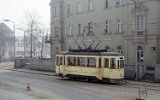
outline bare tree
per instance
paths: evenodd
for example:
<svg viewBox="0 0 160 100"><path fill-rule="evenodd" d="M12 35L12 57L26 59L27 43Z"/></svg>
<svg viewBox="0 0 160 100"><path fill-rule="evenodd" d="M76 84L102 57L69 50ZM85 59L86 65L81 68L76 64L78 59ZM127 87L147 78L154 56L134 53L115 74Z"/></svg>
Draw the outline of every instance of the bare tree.
<svg viewBox="0 0 160 100"><path fill-rule="evenodd" d="M26 32L27 32L30 38L29 41L30 39L30 57L32 58L33 55L35 55L36 49L36 45L38 45L40 43L39 38L39 37L41 34L40 30L42 25L40 22L40 17L36 11L26 11L25 16L25 24L24 22Z"/></svg>

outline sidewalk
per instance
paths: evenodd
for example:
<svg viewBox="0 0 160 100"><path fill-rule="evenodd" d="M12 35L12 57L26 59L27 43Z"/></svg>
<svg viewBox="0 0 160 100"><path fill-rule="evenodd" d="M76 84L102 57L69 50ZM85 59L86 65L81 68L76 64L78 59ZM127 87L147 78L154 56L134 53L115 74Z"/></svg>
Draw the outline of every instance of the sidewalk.
<svg viewBox="0 0 160 100"><path fill-rule="evenodd" d="M15 64L12 62L0 62L0 66L9 66Z"/></svg>
<svg viewBox="0 0 160 100"><path fill-rule="evenodd" d="M13 69L9 69L9 70L14 71L27 73L34 74L46 75L51 76L55 76L57 74L54 72L49 72L39 71L27 69L17 68Z"/></svg>
<svg viewBox="0 0 160 100"><path fill-rule="evenodd" d="M13 69L14 67L14 63L12 62L0 62L0 69Z"/></svg>
<svg viewBox="0 0 160 100"><path fill-rule="evenodd" d="M129 85L127 86L132 85L132 87L138 88L141 87L145 86L150 90L160 91L160 83L151 83L147 82L135 81L127 80L127 84L125 85Z"/></svg>

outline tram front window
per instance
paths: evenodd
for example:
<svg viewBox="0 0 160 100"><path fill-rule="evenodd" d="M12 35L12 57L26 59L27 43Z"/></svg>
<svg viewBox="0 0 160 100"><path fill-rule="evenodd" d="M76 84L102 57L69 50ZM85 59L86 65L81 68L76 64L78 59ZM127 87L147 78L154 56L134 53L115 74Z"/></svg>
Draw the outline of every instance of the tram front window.
<svg viewBox="0 0 160 100"><path fill-rule="evenodd" d="M116 67L116 59L114 58L110 58L110 67L111 69L115 69Z"/></svg>
<svg viewBox="0 0 160 100"><path fill-rule="evenodd" d="M124 68L124 60L120 60L120 68Z"/></svg>
<svg viewBox="0 0 160 100"><path fill-rule="evenodd" d="M60 65L63 65L63 57L60 57Z"/></svg>
<svg viewBox="0 0 160 100"><path fill-rule="evenodd" d="M59 65L59 56L57 56L56 59L56 65Z"/></svg>

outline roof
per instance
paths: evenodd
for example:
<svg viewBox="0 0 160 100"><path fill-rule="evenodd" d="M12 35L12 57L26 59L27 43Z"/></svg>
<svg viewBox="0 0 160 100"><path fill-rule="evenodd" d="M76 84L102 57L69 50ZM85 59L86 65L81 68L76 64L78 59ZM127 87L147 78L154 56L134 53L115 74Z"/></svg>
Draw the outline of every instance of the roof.
<svg viewBox="0 0 160 100"><path fill-rule="evenodd" d="M124 56L122 54L115 52L63 52L56 54L59 55L85 55L83 56L87 55L92 56L90 55L95 56Z"/></svg>
<svg viewBox="0 0 160 100"><path fill-rule="evenodd" d="M0 34L7 34L14 33L6 24L2 23L0 23Z"/></svg>

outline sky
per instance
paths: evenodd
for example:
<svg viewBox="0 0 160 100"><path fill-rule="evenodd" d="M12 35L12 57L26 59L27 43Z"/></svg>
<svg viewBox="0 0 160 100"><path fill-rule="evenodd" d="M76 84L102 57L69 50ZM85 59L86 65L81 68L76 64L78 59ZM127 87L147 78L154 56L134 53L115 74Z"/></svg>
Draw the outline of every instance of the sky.
<svg viewBox="0 0 160 100"><path fill-rule="evenodd" d="M50 22L50 5L49 7L50 0L0 0L0 23L4 23L3 19L8 19L14 21L15 23L16 28L18 28L22 26L22 24L25 19L24 20L25 12L28 11L36 11L40 17L40 19L45 25L45 27L49 28ZM10 25L13 23L5 22L9 27L13 29L13 27L10 27L14 25ZM17 34L18 36L18 33Z"/></svg>

